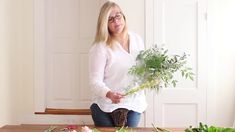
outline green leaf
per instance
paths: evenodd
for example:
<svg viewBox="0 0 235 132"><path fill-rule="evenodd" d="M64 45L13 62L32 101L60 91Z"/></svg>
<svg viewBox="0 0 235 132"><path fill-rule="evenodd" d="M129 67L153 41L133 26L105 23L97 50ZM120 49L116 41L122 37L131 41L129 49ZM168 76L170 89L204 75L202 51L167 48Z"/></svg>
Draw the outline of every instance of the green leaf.
<svg viewBox="0 0 235 132"><path fill-rule="evenodd" d="M189 75L190 80L192 80L193 82L194 79L192 75Z"/></svg>
<svg viewBox="0 0 235 132"><path fill-rule="evenodd" d="M185 73L182 69L182 73L181 71L182 75L183 78L185 74Z"/></svg>

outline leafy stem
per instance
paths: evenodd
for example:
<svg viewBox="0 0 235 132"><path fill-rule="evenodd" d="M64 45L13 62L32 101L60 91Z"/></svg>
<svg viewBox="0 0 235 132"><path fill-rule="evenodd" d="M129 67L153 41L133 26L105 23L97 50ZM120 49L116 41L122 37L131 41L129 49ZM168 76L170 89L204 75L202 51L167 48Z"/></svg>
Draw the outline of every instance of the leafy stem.
<svg viewBox="0 0 235 132"><path fill-rule="evenodd" d="M153 81L148 81L142 84L137 87L131 89L127 91L124 95L125 96L133 94L139 91L143 90L147 88L151 88L149 89L154 88L160 85L158 84L160 83L159 80L151 80Z"/></svg>

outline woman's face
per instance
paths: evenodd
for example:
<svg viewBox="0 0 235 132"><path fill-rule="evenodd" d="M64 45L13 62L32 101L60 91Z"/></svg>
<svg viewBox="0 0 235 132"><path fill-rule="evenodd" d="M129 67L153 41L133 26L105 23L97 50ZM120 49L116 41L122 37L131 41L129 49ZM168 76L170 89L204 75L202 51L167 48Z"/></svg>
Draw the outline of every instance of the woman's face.
<svg viewBox="0 0 235 132"><path fill-rule="evenodd" d="M123 15L121 11L118 7L113 7L111 10L110 17L109 15L108 22L108 26L109 30L112 34L113 35L118 35L118 34L122 33L123 30L125 26L125 21Z"/></svg>

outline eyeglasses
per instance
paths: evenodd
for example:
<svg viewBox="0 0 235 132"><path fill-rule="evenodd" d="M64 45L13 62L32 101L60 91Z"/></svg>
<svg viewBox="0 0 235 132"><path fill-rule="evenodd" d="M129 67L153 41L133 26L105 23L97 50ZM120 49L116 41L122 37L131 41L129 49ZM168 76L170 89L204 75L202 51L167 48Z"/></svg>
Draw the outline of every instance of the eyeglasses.
<svg viewBox="0 0 235 132"><path fill-rule="evenodd" d="M120 20L123 16L124 15L120 12L118 12L115 16L111 16L108 18L108 22L111 23L112 23L116 20Z"/></svg>

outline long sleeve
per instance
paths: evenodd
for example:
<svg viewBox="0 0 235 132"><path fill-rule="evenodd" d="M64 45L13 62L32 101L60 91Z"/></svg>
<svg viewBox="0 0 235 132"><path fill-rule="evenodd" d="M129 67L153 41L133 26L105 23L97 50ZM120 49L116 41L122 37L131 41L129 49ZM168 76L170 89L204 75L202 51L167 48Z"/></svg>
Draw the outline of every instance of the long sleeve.
<svg viewBox="0 0 235 132"><path fill-rule="evenodd" d="M106 98L106 93L111 90L106 86L106 84L104 82L104 75L107 58L107 56L104 48L102 46L104 45L99 44L95 44L91 49L89 53L89 83L92 91L95 95Z"/></svg>

